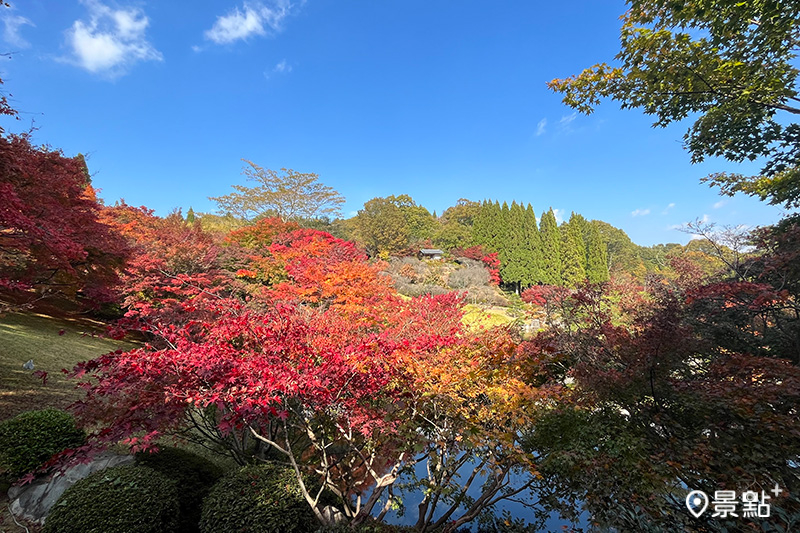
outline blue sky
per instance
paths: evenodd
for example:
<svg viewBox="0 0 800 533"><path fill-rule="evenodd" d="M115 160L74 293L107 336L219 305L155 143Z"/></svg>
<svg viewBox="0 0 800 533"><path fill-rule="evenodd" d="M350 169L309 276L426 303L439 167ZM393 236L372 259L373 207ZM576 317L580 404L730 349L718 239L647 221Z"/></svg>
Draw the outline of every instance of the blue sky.
<svg viewBox="0 0 800 533"><path fill-rule="evenodd" d="M573 74L597 62L611 60L618 49L619 17L625 10L624 2L590 0L567 2L337 1L168 2L119 0L25 0L3 10L2 49L14 53L0 64L0 76L23 120L3 126L14 132L36 126L35 141L63 149L67 155L86 153L95 184L109 204L123 197L129 204L149 206L162 215L177 207L212 212L216 206L206 198L229 193L231 184L243 182L242 157L267 168L314 172L348 199L342 213L349 217L373 197L404 193L437 214L461 198L530 202L538 214L552 206L567 218L571 210L624 229L636 243L685 242L690 238L674 228L699 217L722 225L762 225L777 221L784 211L747 197L726 198L698 182L703 175L720 170L756 171L753 165L740 167L720 160L692 166L680 140L689 123L656 130L639 110L621 111L613 101L605 103L591 116L575 115L544 83Z"/></svg>

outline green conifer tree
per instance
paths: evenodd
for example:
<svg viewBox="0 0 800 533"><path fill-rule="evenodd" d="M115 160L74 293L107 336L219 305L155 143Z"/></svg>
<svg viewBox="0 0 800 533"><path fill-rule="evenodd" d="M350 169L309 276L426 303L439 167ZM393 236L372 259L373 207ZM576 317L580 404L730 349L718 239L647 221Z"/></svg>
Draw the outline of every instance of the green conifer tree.
<svg viewBox="0 0 800 533"><path fill-rule="evenodd" d="M607 245L602 239L597 226L589 223L586 242L587 256L586 277L592 283L599 283L609 280Z"/></svg>
<svg viewBox="0 0 800 533"><path fill-rule="evenodd" d="M499 210L499 215L497 218L497 225L496 240L494 244L494 251L498 251L501 264L500 269L500 274L502 282L507 285L513 284L514 271L512 245L512 238L510 230L510 208L505 200Z"/></svg>
<svg viewBox="0 0 800 533"><path fill-rule="evenodd" d="M561 285L561 238L555 215L551 207L542 217L540 223L540 231L542 255L543 260L541 274L541 281L546 284L555 285Z"/></svg>
<svg viewBox="0 0 800 533"><path fill-rule="evenodd" d="M575 287L580 283L586 279L586 256L585 247L582 234L580 221L575 220L574 213L569 222L562 225L561 232L562 236L561 273L562 283L569 287Z"/></svg>
<svg viewBox="0 0 800 533"><path fill-rule="evenodd" d="M588 221L582 215L572 212L569 220L569 224L577 226L581 237L581 245L583 249L584 255L584 266L586 266L586 261L588 260L588 256L586 254L586 242L588 237L588 233L590 225Z"/></svg>
<svg viewBox="0 0 800 533"><path fill-rule="evenodd" d="M501 277L505 283L511 285L515 291L519 292L525 279L528 268L529 256L524 231L524 222L525 212L522 206L514 201L506 213L504 210L506 263L501 265Z"/></svg>
<svg viewBox="0 0 800 533"><path fill-rule="evenodd" d="M486 244L487 251L500 253L503 245L503 237L504 225L502 209L498 201L490 203L488 207L488 232L489 230L488 240Z"/></svg>
<svg viewBox="0 0 800 533"><path fill-rule="evenodd" d="M484 200L473 221L472 232L472 236L473 242L477 245L481 245L486 248L490 239L489 240L490 213L489 202Z"/></svg>
<svg viewBox="0 0 800 533"><path fill-rule="evenodd" d="M542 276L543 261L542 252L542 245L540 235L534 210L529 203L524 211L523 224L523 232L525 245L526 261L526 270L522 281L524 286L529 286L543 281Z"/></svg>

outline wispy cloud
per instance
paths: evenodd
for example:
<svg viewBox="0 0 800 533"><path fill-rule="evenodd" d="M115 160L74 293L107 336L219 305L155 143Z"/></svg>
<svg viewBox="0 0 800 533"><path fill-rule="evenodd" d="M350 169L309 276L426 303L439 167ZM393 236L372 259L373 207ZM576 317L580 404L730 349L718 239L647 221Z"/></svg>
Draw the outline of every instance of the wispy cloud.
<svg viewBox="0 0 800 533"><path fill-rule="evenodd" d="M538 122L536 131L535 136L539 136L545 133L546 131L547 120L548 119L544 118Z"/></svg>
<svg viewBox="0 0 800 533"><path fill-rule="evenodd" d="M564 211L560 209L555 209L554 207L553 212L557 223L560 224L563 222L563 217Z"/></svg>
<svg viewBox="0 0 800 533"><path fill-rule="evenodd" d="M713 204L713 208L716 209L718 209L722 207L728 203L726 199L725 201L724 199Z"/></svg>
<svg viewBox="0 0 800 533"><path fill-rule="evenodd" d="M136 63L142 61L163 61L163 55L151 45L145 35L149 20L142 10L134 7L113 9L96 0L82 0L89 12L89 21L77 20L66 33L67 43L72 55L65 60L93 73L100 73L113 78L124 74Z"/></svg>
<svg viewBox="0 0 800 533"><path fill-rule="evenodd" d="M237 7L227 14L218 16L211 28L204 33L205 38L217 44L229 44L239 40L245 40L252 36L265 36L278 33L283 30L283 22L290 12L292 6L287 0L280 0L267 4L260 2L244 3L241 9Z"/></svg>
<svg viewBox="0 0 800 533"><path fill-rule="evenodd" d="M568 135L573 132L572 124L576 119L578 115L577 111L568 115L564 115L557 121L556 128L557 132L561 134Z"/></svg>
<svg viewBox="0 0 800 533"><path fill-rule="evenodd" d="M563 116L561 118L559 121L559 125L563 127L566 127L571 123L577 118L577 112L573 112L572 114Z"/></svg>
<svg viewBox="0 0 800 533"><path fill-rule="evenodd" d="M13 7L4 11L2 16L3 28L3 33L2 37L4 42L12 46L19 48L29 48L31 44L20 35L20 28L25 25L29 25L35 27L34 23L30 19L12 13Z"/></svg>
<svg viewBox="0 0 800 533"><path fill-rule="evenodd" d="M292 65L288 63L286 58L278 63L270 70L265 70L264 75L265 79L270 79L273 74L282 75L287 74L293 70Z"/></svg>
<svg viewBox="0 0 800 533"><path fill-rule="evenodd" d="M674 203L669 203L666 207L662 212L662 214L666 215L667 214L677 205L673 202Z"/></svg>
<svg viewBox="0 0 800 533"><path fill-rule="evenodd" d="M631 216L636 217L641 216L645 216L650 214L650 209L635 209L635 210L631 212Z"/></svg>
<svg viewBox="0 0 800 533"><path fill-rule="evenodd" d="M273 72L280 73L287 73L292 71L293 68L285 59L280 62L273 67Z"/></svg>

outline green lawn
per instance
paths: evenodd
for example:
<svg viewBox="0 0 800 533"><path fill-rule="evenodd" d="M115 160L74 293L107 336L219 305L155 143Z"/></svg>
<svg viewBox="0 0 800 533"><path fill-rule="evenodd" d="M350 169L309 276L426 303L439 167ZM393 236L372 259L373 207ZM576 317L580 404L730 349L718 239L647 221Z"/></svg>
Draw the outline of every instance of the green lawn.
<svg viewBox="0 0 800 533"><path fill-rule="evenodd" d="M22 314L7 314L0 317L0 420L10 417L27 410L49 407L63 408L80 397L81 391L74 389L75 381L69 379L61 372L62 368L71 368L77 363L120 348L129 349L135 347L131 343L98 337L104 330L103 324L85 319L73 320L26 313ZM32 358L36 369L48 372L48 380L45 386L31 371L23 369L23 364Z"/></svg>
<svg viewBox="0 0 800 533"><path fill-rule="evenodd" d="M488 328L509 324L515 319L509 315L506 308L486 308L472 304L468 304L464 306L464 314L462 321L466 326L474 328L482 326Z"/></svg>

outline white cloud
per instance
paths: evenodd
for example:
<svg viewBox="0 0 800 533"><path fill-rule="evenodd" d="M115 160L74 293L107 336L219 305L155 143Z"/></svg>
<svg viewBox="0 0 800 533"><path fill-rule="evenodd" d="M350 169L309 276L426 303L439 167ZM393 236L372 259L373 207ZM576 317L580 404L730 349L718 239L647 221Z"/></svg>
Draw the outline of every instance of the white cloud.
<svg viewBox="0 0 800 533"><path fill-rule="evenodd" d="M535 136L539 136L545 133L546 130L547 120L548 119L544 118L538 122L536 131Z"/></svg>
<svg viewBox="0 0 800 533"><path fill-rule="evenodd" d="M708 214L704 214L700 222L705 224L710 222L710 218Z"/></svg>
<svg viewBox="0 0 800 533"><path fill-rule="evenodd" d="M718 209L722 207L727 204L727 200L721 200L713 204L713 208L716 209Z"/></svg>
<svg viewBox="0 0 800 533"><path fill-rule="evenodd" d="M631 212L631 216L635 217L640 216L645 216L649 214L650 214L650 209L635 209L635 210Z"/></svg>
<svg viewBox="0 0 800 533"><path fill-rule="evenodd" d="M89 12L89 21L77 20L66 33L67 43L73 55L66 60L93 73L100 73L113 77L124 74L134 64L140 61L162 61L164 56L147 41L145 34L150 19L138 8L127 8L113 9L96 0L83 0Z"/></svg>
<svg viewBox="0 0 800 533"><path fill-rule="evenodd" d="M20 35L20 28L25 25L35 26L32 21L22 16L10 14L11 9L4 10L3 21L3 40L8 44L20 48L29 48L31 44Z"/></svg>
<svg viewBox="0 0 800 533"><path fill-rule="evenodd" d="M666 207L662 212L662 214L668 214L676 205L674 202L673 203L669 203Z"/></svg>
<svg viewBox="0 0 800 533"><path fill-rule="evenodd" d="M292 71L293 68L285 59L280 62L273 67L273 72L280 73L287 73Z"/></svg>
<svg viewBox="0 0 800 533"><path fill-rule="evenodd" d="M563 217L564 211L559 209L553 209L553 212L557 223L560 224L563 222Z"/></svg>
<svg viewBox="0 0 800 533"><path fill-rule="evenodd" d="M707 238L703 236L696 234L692 234L689 239L690 241L699 240L703 240Z"/></svg>
<svg viewBox="0 0 800 533"><path fill-rule="evenodd" d="M563 127L567 126L577 118L577 112L573 112L572 114L563 116L561 118L559 121L559 125Z"/></svg>
<svg viewBox="0 0 800 533"><path fill-rule="evenodd" d="M270 79L272 74L277 74L279 75L286 74L292 71L293 69L292 65L290 64L284 59L278 63L270 70L265 70L264 75L265 79Z"/></svg>
<svg viewBox="0 0 800 533"><path fill-rule="evenodd" d="M254 36L265 36L271 33L279 33L283 28L283 22L290 12L291 4L285 0L278 0L269 5L260 2L250 3L244 3L241 10L237 7L226 15L218 16L211 28L204 33L206 39L218 44L227 44Z"/></svg>

